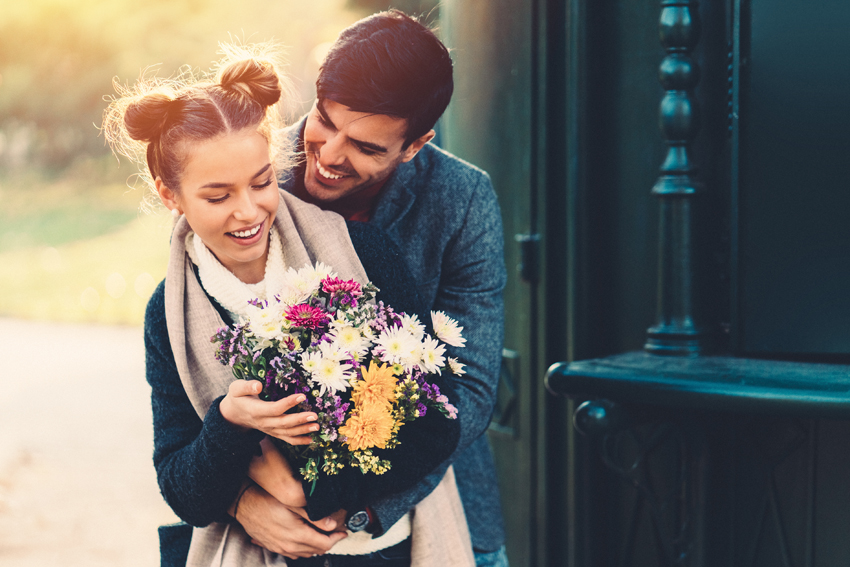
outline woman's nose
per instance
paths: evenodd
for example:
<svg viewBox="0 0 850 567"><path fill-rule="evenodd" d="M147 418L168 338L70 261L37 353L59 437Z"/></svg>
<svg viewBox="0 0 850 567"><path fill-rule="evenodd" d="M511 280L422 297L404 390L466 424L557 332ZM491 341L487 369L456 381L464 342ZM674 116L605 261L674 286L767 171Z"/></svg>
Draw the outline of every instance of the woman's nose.
<svg viewBox="0 0 850 567"><path fill-rule="evenodd" d="M249 190L243 190L238 193L233 214L238 220L247 221L253 221L256 217L257 206L255 205L253 193Z"/></svg>

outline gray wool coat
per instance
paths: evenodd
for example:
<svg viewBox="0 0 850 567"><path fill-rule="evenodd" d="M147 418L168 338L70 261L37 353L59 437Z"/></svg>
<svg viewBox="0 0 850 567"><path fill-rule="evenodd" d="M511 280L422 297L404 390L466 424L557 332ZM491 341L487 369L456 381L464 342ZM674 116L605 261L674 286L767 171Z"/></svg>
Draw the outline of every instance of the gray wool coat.
<svg viewBox="0 0 850 567"><path fill-rule="evenodd" d="M454 465L455 475L475 551L494 551L502 545L505 537L495 467L486 434L494 406L499 376L504 328L504 311L502 294L506 280L501 212L489 177L484 171L429 143L409 162L401 164L386 182L379 196L371 222L384 230L398 245L418 285L419 295L431 310L444 312L458 321L467 340L465 348L448 347L448 356L456 357L465 364L467 374L454 378L461 432L458 448L452 457L410 491L371 504L382 526L390 526L436 487L450 463ZM293 193L299 183L303 188L304 164L281 180L280 187ZM290 128L288 134L298 150L302 152L305 117Z"/></svg>

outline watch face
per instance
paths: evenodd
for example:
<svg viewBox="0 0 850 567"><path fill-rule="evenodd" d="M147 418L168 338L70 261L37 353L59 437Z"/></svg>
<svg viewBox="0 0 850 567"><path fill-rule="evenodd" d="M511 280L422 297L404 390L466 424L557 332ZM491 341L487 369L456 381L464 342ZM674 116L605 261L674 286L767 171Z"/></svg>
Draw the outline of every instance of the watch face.
<svg viewBox="0 0 850 567"><path fill-rule="evenodd" d="M368 514L364 509L352 515L348 520L346 524L347 527L350 531L355 532L361 531L366 528L369 522L369 518Z"/></svg>

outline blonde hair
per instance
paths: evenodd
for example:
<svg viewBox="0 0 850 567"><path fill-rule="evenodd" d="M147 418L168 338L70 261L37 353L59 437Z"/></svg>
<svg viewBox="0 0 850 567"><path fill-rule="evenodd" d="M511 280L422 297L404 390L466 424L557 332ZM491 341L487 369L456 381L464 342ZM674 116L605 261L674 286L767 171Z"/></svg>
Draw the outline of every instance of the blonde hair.
<svg viewBox="0 0 850 567"><path fill-rule="evenodd" d="M125 155L139 166L139 178L152 192L149 197L156 196L155 181L159 177L164 184L179 193L188 144L253 127L268 140L274 167L278 176L290 169L294 162L293 148L283 135L284 117L293 92L289 82L279 69L279 50L271 44L241 45L222 45L223 59L208 73L200 75L185 67L176 77L166 79L142 76L132 87L112 81L118 94L110 99L110 103L104 114L103 129L106 139L115 153Z"/></svg>

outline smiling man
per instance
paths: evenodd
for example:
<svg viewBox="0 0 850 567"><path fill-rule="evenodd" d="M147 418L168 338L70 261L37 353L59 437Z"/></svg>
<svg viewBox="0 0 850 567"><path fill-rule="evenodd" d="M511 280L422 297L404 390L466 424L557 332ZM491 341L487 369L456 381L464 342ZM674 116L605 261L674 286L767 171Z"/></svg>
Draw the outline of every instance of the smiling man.
<svg viewBox="0 0 850 567"><path fill-rule="evenodd" d="M374 202L386 180L400 164L410 161L434 135L433 130L414 140L405 149L406 120L398 117L357 111L331 99L319 99L306 120L303 136L303 146L306 157L302 183L298 184L299 196L327 208L341 208L343 213L360 213L358 220L368 220L370 210L361 210Z"/></svg>
<svg viewBox="0 0 850 567"><path fill-rule="evenodd" d="M500 368L503 333L503 292L505 278L501 216L488 174L431 144L435 125L450 101L453 89L452 64L448 51L430 29L400 12L392 11L369 16L343 31L323 62L317 82L317 100L310 113L290 129L291 139L305 159L280 185L304 200L341 214L350 221L367 222L384 230L398 245L418 285L418 293L432 311L443 311L463 325L466 349L449 348L448 354L464 362L467 373L454 377L461 430L460 448L454 456L412 490L370 504L361 519L375 535L390 527L436 486L449 464L453 464L478 564L505 566L504 535L495 469L485 432L492 414ZM246 509L256 510L256 522L242 522L247 531L265 529L258 541L271 537L267 526L278 523L263 516L270 513L253 493L248 491Z"/></svg>

